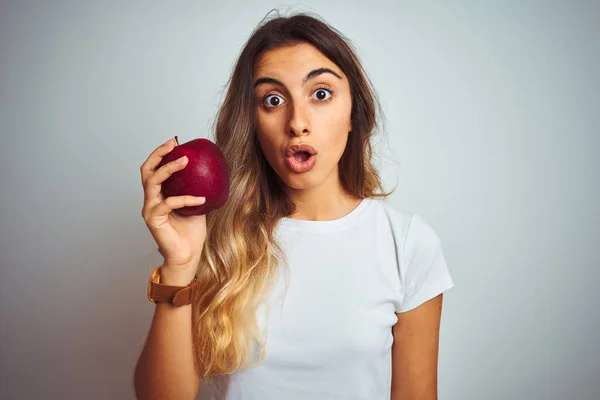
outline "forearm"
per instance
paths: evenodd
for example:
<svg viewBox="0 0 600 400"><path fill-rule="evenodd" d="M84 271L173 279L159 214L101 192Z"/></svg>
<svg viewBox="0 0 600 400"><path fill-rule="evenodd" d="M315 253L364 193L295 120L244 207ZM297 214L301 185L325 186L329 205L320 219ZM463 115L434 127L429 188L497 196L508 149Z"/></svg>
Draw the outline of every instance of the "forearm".
<svg viewBox="0 0 600 400"><path fill-rule="evenodd" d="M160 303L155 306L155 311L146 342L135 369L134 384L137 398L141 400L166 399L175 399L179 400L194 399L198 390L199 380L195 372L193 354L192 329L192 305L176 307L168 303ZM188 280L181 277L163 281L168 284L179 285L185 285L181 280Z"/></svg>

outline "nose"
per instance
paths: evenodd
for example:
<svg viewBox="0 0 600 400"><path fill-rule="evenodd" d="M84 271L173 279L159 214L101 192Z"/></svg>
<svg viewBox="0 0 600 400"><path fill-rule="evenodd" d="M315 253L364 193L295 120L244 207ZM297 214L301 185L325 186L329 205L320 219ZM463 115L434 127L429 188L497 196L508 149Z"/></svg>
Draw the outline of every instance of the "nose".
<svg viewBox="0 0 600 400"><path fill-rule="evenodd" d="M311 130L310 119L310 112L307 106L302 104L299 102L295 102L290 109L291 114L288 121L288 131L293 135L298 136L302 136L310 134Z"/></svg>

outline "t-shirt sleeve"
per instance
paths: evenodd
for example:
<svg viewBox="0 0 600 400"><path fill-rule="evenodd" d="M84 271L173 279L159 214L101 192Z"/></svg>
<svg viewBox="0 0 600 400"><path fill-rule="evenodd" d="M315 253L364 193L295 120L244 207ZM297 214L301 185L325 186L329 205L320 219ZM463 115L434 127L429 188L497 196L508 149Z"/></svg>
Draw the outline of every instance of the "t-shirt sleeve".
<svg viewBox="0 0 600 400"><path fill-rule="evenodd" d="M418 214L413 214L405 234L399 263L400 271L400 278L402 286L401 301L395 312L405 312L413 309L433 298L454 286L453 281L445 260L440 240L436 232Z"/></svg>

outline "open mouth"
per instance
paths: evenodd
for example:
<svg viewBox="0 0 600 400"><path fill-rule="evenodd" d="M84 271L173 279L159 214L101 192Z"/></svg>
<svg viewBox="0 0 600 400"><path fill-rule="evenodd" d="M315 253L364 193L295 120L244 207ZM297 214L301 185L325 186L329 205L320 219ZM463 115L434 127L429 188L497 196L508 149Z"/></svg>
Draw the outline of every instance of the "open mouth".
<svg viewBox="0 0 600 400"><path fill-rule="evenodd" d="M308 160L310 158L311 154L307 152L303 151L299 151L299 152L294 153L293 157L299 162L303 162Z"/></svg>
<svg viewBox="0 0 600 400"><path fill-rule="evenodd" d="M315 165L317 156L304 151L297 151L293 155L286 158L287 164L290 169L294 172L298 173L302 173L310 171Z"/></svg>
<svg viewBox="0 0 600 400"><path fill-rule="evenodd" d="M298 143L289 146L286 151L285 156L287 165L293 172L300 173L308 172L315 166L317 155L317 149L306 143Z"/></svg>

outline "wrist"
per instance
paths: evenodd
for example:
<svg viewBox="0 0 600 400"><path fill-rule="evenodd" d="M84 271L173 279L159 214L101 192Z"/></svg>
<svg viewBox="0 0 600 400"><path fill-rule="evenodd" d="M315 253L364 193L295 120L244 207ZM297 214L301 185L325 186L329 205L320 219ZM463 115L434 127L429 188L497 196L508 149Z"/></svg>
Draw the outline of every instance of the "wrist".
<svg viewBox="0 0 600 400"><path fill-rule="evenodd" d="M171 267L163 263L160 268L160 283L171 286L186 286L190 284L194 279L197 269L197 265L190 266L185 268L177 267Z"/></svg>

